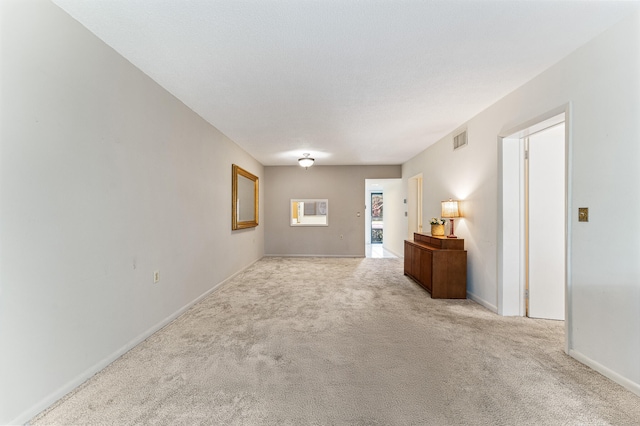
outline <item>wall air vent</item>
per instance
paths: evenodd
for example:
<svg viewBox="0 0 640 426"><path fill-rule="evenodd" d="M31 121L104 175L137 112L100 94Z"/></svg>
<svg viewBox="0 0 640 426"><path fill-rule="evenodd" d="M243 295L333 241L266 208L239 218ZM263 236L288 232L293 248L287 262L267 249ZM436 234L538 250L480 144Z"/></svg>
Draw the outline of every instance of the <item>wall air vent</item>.
<svg viewBox="0 0 640 426"><path fill-rule="evenodd" d="M453 141L453 149L456 150L463 147L467 145L467 132L466 130L454 136Z"/></svg>

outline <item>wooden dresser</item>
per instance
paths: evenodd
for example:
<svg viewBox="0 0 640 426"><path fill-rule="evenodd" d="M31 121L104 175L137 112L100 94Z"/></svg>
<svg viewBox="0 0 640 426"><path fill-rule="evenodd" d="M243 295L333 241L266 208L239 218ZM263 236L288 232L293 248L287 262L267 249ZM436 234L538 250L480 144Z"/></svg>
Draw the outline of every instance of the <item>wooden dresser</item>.
<svg viewBox="0 0 640 426"><path fill-rule="evenodd" d="M404 251L404 274L410 277L431 293L431 298L466 298L467 258L467 253L464 249L464 240L414 233L414 240L405 240Z"/></svg>

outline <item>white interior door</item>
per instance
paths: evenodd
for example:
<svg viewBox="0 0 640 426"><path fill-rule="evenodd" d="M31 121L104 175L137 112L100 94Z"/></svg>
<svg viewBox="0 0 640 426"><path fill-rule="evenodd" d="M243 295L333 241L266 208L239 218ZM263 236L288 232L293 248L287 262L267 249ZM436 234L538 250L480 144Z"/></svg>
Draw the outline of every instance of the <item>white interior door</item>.
<svg viewBox="0 0 640 426"><path fill-rule="evenodd" d="M527 212L528 284L529 296L528 317L564 320L565 316L565 168L565 125L563 123L528 136L528 191Z"/></svg>

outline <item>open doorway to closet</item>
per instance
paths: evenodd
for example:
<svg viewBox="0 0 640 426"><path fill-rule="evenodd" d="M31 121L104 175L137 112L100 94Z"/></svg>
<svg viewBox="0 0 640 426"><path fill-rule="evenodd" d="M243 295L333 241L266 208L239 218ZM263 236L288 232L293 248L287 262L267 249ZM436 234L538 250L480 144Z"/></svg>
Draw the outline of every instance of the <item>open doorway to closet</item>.
<svg viewBox="0 0 640 426"><path fill-rule="evenodd" d="M567 311L566 296L567 289L568 227L568 184L567 173L568 129L565 112L529 125L501 139L500 227L499 312L504 315L516 315L559 320L565 320Z"/></svg>
<svg viewBox="0 0 640 426"><path fill-rule="evenodd" d="M366 202L365 211L365 248L366 256L378 258L389 257L402 257L404 234L402 230L404 208L401 190L402 186L402 179L365 179L365 198Z"/></svg>

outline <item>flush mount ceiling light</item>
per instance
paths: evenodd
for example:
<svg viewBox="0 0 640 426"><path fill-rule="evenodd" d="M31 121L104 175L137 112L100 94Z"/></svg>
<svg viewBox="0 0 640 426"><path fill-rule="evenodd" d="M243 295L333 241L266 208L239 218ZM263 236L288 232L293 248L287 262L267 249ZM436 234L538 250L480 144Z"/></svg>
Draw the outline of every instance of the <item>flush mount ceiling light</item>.
<svg viewBox="0 0 640 426"><path fill-rule="evenodd" d="M303 167L307 169L313 165L315 160L314 159L309 157L310 153L305 153L303 154L304 158L299 158L298 161L301 167Z"/></svg>

